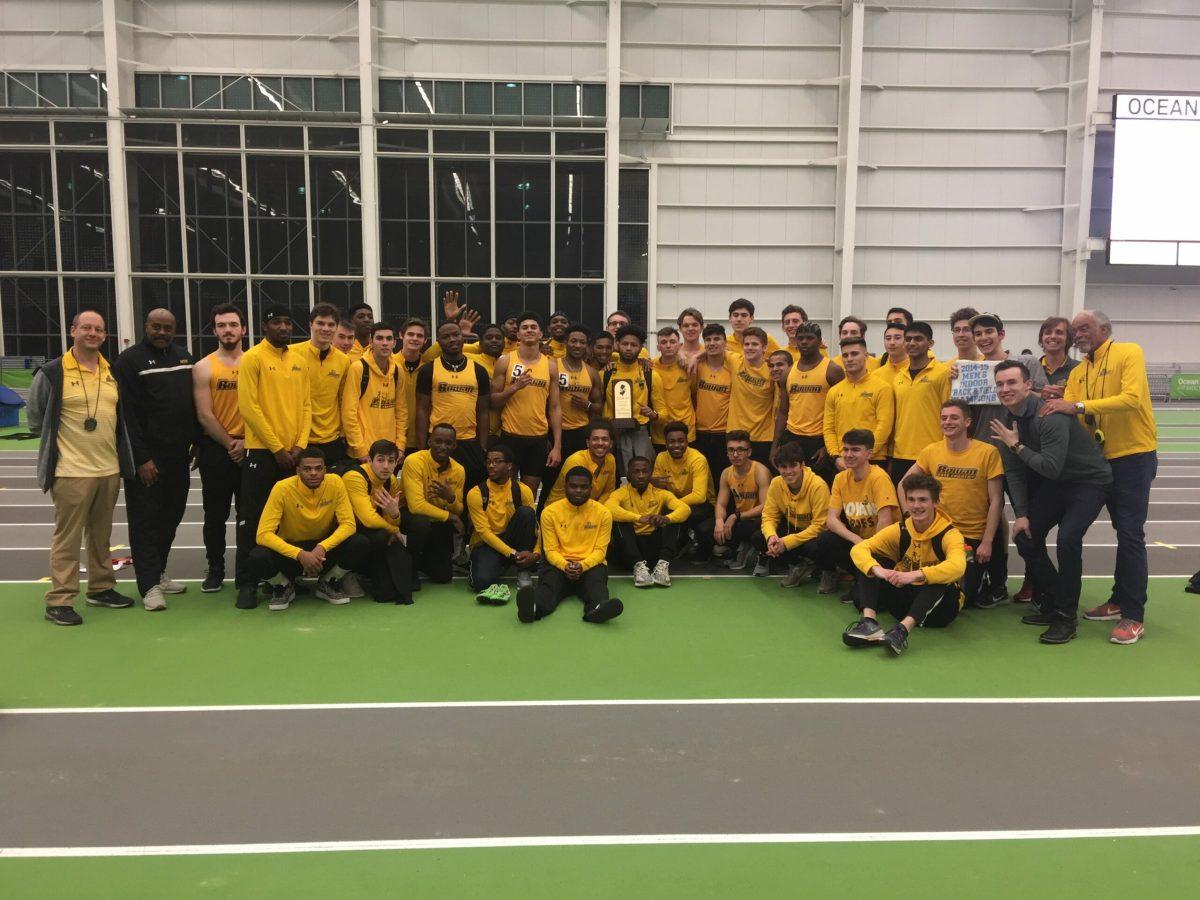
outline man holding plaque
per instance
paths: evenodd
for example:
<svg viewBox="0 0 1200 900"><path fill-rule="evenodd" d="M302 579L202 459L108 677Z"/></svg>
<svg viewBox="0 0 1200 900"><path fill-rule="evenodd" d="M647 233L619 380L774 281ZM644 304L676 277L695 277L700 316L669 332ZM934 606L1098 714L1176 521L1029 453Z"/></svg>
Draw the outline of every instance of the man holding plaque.
<svg viewBox="0 0 1200 900"><path fill-rule="evenodd" d="M605 416L612 421L618 432L617 447L618 458L623 470L633 456L653 457L654 453L649 431L649 423L657 419L664 405L660 382L654 380L652 372L638 360L645 344L645 334L638 326L624 325L617 333L617 362L604 375Z"/></svg>
<svg viewBox="0 0 1200 900"><path fill-rule="evenodd" d="M1032 356L1010 356L1003 346L1005 334L1003 322L998 315L986 312L974 316L970 320L975 346L981 358L974 362L961 359L951 361L952 397L965 400L969 404L973 423L972 437L999 447L999 442L992 433L991 422L1004 418L1005 410L996 396L994 374L997 363L1011 358L1020 361L1031 374L1035 392L1040 393L1046 382L1044 370ZM987 365L987 370L971 373L978 388L974 389L963 384L968 380L968 369L978 370Z"/></svg>

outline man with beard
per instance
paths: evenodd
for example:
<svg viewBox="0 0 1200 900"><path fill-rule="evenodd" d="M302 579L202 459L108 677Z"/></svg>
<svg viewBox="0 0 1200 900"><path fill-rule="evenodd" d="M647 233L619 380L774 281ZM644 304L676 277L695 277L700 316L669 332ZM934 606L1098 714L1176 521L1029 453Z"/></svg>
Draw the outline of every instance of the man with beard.
<svg viewBox="0 0 1200 900"><path fill-rule="evenodd" d="M416 376L416 418L417 446L422 449L426 445L430 422L451 424L456 431L457 441L454 457L466 471L466 489L473 487L485 477L485 453L488 437L486 425L490 408L490 379L484 367L462 352L462 332L457 324L448 321L440 326L437 333L441 355L422 365Z"/></svg>

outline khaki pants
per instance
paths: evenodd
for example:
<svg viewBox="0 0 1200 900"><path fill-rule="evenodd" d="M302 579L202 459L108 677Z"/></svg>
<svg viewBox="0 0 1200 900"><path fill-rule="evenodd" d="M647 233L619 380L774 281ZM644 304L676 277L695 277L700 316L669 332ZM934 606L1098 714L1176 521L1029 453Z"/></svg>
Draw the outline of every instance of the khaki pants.
<svg viewBox="0 0 1200 900"><path fill-rule="evenodd" d="M55 508L55 532L52 539L50 555L51 587L45 598L47 606L72 606L79 592L79 550L82 538L86 532L88 594L93 595L115 587L116 581L111 562L110 545L114 509L120 488L120 475L99 477L57 477L50 492Z"/></svg>

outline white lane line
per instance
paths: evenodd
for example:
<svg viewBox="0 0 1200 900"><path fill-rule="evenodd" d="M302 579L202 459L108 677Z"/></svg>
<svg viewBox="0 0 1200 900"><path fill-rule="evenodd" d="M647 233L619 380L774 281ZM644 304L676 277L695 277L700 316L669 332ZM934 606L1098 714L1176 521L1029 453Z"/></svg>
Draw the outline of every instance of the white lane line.
<svg viewBox="0 0 1200 900"><path fill-rule="evenodd" d="M998 841L1006 840L1099 839L1200 836L1200 825L1116 828L1026 829L965 831L923 831L673 834L572 835L336 841L242 844L201 844L83 847L34 847L0 848L0 859L230 855L373 851L457 850L542 847L775 844Z"/></svg>
<svg viewBox="0 0 1200 900"><path fill-rule="evenodd" d="M300 712L323 711L524 708L540 708L706 706L818 706L841 705L1044 705L1155 703L1200 703L1200 695L1156 695L1150 696L1017 697L807 697L692 698L481 700L459 701L388 701L374 702L168 706L22 708L0 709L0 717L15 716L174 713L200 714L220 712Z"/></svg>

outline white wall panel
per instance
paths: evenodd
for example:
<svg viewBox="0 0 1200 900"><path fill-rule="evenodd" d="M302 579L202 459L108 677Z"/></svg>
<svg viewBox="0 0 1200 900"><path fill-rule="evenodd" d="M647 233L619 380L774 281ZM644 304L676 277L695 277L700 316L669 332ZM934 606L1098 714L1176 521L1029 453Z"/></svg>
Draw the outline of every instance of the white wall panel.
<svg viewBox="0 0 1200 900"><path fill-rule="evenodd" d="M103 34L98 30L90 35L71 33L99 27L102 19L100 0L24 0L0 3L0 66L13 69L55 69L104 68Z"/></svg>
<svg viewBox="0 0 1200 900"><path fill-rule="evenodd" d="M1061 231L1061 212L1024 213L1020 209L1004 210L978 209L944 210L916 210L864 209L860 207L857 218L857 237L859 247L874 244L914 244L932 246L951 244L997 244L1002 245L1057 244Z"/></svg>

